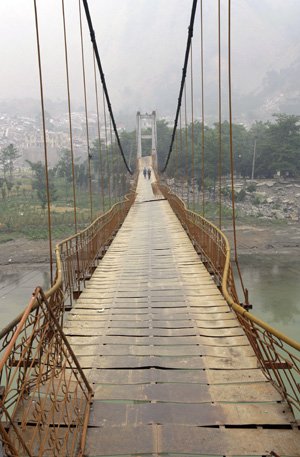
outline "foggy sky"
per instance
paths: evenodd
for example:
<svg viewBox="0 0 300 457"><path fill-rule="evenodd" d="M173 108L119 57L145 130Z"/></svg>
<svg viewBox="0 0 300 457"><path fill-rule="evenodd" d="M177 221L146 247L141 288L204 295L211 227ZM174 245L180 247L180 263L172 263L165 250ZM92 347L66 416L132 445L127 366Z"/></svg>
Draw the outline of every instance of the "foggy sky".
<svg viewBox="0 0 300 457"><path fill-rule="evenodd" d="M137 110L151 112L154 108L161 114L175 112L186 43L192 0L89 0L91 14L113 108L116 113L122 111L134 116ZM284 68L299 57L300 30L299 26L300 0L232 0L233 90L239 93L249 93L259 86L268 70ZM0 48L1 70L0 99L33 97L39 100L39 94L33 0L0 0ZM61 8L61 0L37 0L41 41L45 97L54 100L66 100L66 89ZM83 104L83 97L78 8L78 0L65 0L69 50L72 105L79 106ZM217 45L217 0L204 0L205 85L208 91L213 91L216 85ZM94 111L94 90L92 68L92 56L89 36L83 11L84 33L89 110ZM222 0L222 42L223 85L226 89L227 1ZM199 71L200 53L199 27L200 19L198 6L195 29L194 61L195 75ZM195 87L196 99L200 88L200 75L195 76Z"/></svg>

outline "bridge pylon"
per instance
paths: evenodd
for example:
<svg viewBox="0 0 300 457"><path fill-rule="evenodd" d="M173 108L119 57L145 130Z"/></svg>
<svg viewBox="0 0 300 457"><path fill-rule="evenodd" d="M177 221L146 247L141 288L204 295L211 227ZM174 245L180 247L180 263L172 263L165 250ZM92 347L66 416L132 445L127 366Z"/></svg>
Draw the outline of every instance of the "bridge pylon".
<svg viewBox="0 0 300 457"><path fill-rule="evenodd" d="M156 115L156 111L152 111L151 115L147 113L145 114L141 114L138 110L136 117L136 124L137 146L137 160L139 164L141 162L142 154L142 139L151 139L152 144L151 145L151 149L152 163L154 168L158 167L157 166L157 138ZM151 128L151 134L142 133L144 128Z"/></svg>

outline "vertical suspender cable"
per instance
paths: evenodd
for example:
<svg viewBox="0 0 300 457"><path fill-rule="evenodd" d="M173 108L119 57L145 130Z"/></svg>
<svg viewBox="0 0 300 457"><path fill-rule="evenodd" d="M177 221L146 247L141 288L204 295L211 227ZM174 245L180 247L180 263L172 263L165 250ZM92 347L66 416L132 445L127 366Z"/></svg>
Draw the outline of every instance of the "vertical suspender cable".
<svg viewBox="0 0 300 457"><path fill-rule="evenodd" d="M73 141L72 124L71 109L70 92L69 73L68 56L67 39L66 26L65 13L64 0L62 0L62 13L63 21L64 39L65 59L66 75L67 87L68 109L69 128L70 144L71 159L72 169L72 174L73 196L73 204L74 224L74 228L76 234L78 230L77 223L76 195L75 172L74 160Z"/></svg>
<svg viewBox="0 0 300 457"><path fill-rule="evenodd" d="M186 85L184 85L184 104L185 130L185 168L187 184L187 204L189 208L189 195L190 191L189 182L189 159L188 140L187 121L187 104L186 89Z"/></svg>
<svg viewBox="0 0 300 457"><path fill-rule="evenodd" d="M234 249L234 255L238 273L241 284L246 301L247 303L246 293L247 295L243 282L238 260L237 249L236 225L235 221L236 217L235 210L235 205L234 182L234 167L233 144L232 119L232 101L231 78L231 0L228 0L228 86L229 108L229 126L230 148L230 163L231 183L232 205L232 223L233 227Z"/></svg>
<svg viewBox="0 0 300 457"><path fill-rule="evenodd" d="M87 106L86 85L85 66L84 53L83 36L82 25L81 2L81 0L79 0L79 9L80 31L81 46L82 66L83 81L84 95L85 112L86 130L87 149L88 167L88 172L89 188L90 210L91 223L93 219L93 203L92 192L91 169L91 157L89 143L89 134L88 119Z"/></svg>
<svg viewBox="0 0 300 457"><path fill-rule="evenodd" d="M43 88L42 69L41 62L40 41L39 37L38 16L36 2L36 0L34 1L35 24L37 45L38 57L39 76L40 88L41 105L42 115L43 139L44 145L44 152L45 174L46 183L47 205L48 227L49 248L50 264L50 274L51 286L53 283L53 267L52 244L51 216L50 199L49 181L48 170L48 165L47 142L46 135L45 116L44 101Z"/></svg>
<svg viewBox="0 0 300 457"><path fill-rule="evenodd" d="M93 58L94 76L95 90L96 102L97 124L98 135L99 147L99 162L100 174L102 201L102 212L106 211L105 210L104 195L104 187L103 166L102 156L101 139L100 121L99 110L99 102L98 93L97 76L96 72L95 55L93 51Z"/></svg>
<svg viewBox="0 0 300 457"><path fill-rule="evenodd" d="M192 188L193 198L192 196L193 206L193 210L195 210L195 167L194 146L194 104L193 83L193 60L192 43L191 41L190 54L190 69L191 75L190 74L191 89L191 170Z"/></svg>
<svg viewBox="0 0 300 457"><path fill-rule="evenodd" d="M178 168L178 139L177 132L176 130L175 139L175 168L174 175L175 191L177 194L177 186Z"/></svg>
<svg viewBox="0 0 300 457"><path fill-rule="evenodd" d="M180 155L181 157L180 164L184 165L183 150L182 132L182 118L181 109L180 107L179 118L180 138ZM183 172L181 177L182 189L182 200L184 197L184 172Z"/></svg>
<svg viewBox="0 0 300 457"><path fill-rule="evenodd" d="M112 188L113 200L113 204L116 203L116 197L115 178L115 163L114 150L114 146L112 132L112 128L111 117L109 117L109 121L110 139L110 162L112 181Z"/></svg>
<svg viewBox="0 0 300 457"><path fill-rule="evenodd" d="M111 207L111 195L110 176L109 157L108 151L108 147L107 128L107 124L106 109L106 105L105 100L104 89L102 92L103 102L104 120L105 132L105 136L106 160L107 183L108 188L109 200L109 207Z"/></svg>
<svg viewBox="0 0 300 457"><path fill-rule="evenodd" d="M218 167L219 193L219 227L221 231L222 225L222 171L223 159L222 154L223 156L222 147L222 102L221 98L222 94L221 89L221 15L220 0L218 0L218 113L219 119L218 119L219 153Z"/></svg>
<svg viewBox="0 0 300 457"><path fill-rule="evenodd" d="M201 142L202 146L201 150L202 164L202 201L202 216L205 217L205 159L204 136L204 121L205 123L204 114L204 70L203 65L204 61L203 56L203 1L201 0L200 4L201 26L201 95L202 98L201 103L202 116L201 131L202 133L201 138L202 138Z"/></svg>

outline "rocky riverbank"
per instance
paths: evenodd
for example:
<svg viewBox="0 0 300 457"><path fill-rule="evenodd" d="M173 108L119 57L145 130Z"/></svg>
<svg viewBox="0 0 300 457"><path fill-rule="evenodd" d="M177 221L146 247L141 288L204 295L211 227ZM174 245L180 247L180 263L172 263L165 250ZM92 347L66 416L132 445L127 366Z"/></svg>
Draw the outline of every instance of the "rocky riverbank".
<svg viewBox="0 0 300 457"><path fill-rule="evenodd" d="M257 225L254 224L248 225L237 224L237 234L238 252L242 254L262 254L266 255L273 254L277 254L300 255L300 223L287 223L278 225L274 224L266 225L261 224ZM226 228L224 231L230 242L231 247L233 247L233 233L232 228Z"/></svg>

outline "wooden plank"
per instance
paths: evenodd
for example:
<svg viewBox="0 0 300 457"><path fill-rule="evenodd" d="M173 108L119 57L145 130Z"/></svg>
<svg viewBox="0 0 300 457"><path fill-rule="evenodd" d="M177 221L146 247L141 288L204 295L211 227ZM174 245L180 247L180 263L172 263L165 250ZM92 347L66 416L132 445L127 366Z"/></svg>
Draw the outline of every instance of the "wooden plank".
<svg viewBox="0 0 300 457"><path fill-rule="evenodd" d="M171 369L148 368L135 370L136 369L100 369L92 368L89 373L90 382L94 384L130 384L163 383L185 383L208 384L212 385L217 384L234 384L263 383L268 381L259 369L243 370L207 370L201 369L197 370Z"/></svg>
<svg viewBox="0 0 300 457"><path fill-rule="evenodd" d="M260 426L267 425L281 425L293 421L293 416L287 404L265 404L263 409L258 405L244 404L216 404L166 403L134 404L127 404L105 403L95 400L90 417L89 425L94 427L121 426L134 426L150 424L172 424L201 426L238 425L242 426L256 424Z"/></svg>
<svg viewBox="0 0 300 457"><path fill-rule="evenodd" d="M88 456L156 454L166 453L170 455L174 454L219 455L262 456L272 451L279 455L299 456L300 442L300 436L298 430L294 430L234 429L218 429L214 428L174 425L145 425L141 426L120 426L97 428L89 428L85 453Z"/></svg>
<svg viewBox="0 0 300 457"><path fill-rule="evenodd" d="M230 357L244 357L255 356L251 347L247 346L238 347L234 348L230 347L219 347L192 345L167 345L163 346L147 345L138 345L114 344L106 345L108 344L99 345L99 343L95 344L90 343L85 345L73 346L76 356L89 356L92 354L96 354L100 356L107 355L123 355L146 356L187 356L187 357L196 355L201 356L209 355L213 357L219 357L223 358Z"/></svg>
<svg viewBox="0 0 300 457"><path fill-rule="evenodd" d="M230 347L249 347L249 342L246 336L232 337L218 337L220 338L195 336L191 335L175 337L175 336L158 337L154 336L139 337L123 335L124 336L116 336L104 335L94 336L94 332L89 336L80 329L78 334L72 329L66 328L65 332L68 336L68 340L75 345L87 344L112 345L116 344L133 345L181 345L191 345L198 344L202 346L212 346L217 348Z"/></svg>
<svg viewBox="0 0 300 457"><path fill-rule="evenodd" d="M247 388L243 386L231 384L225 385L217 385L211 386L195 384L180 384L163 383L159 384L129 385L99 385L94 387L95 399L108 400L128 400L175 403L194 403L230 402L235 403L252 402L256 403L265 402L281 402L281 397L271 384L267 383L251 384L247 384Z"/></svg>
<svg viewBox="0 0 300 457"><path fill-rule="evenodd" d="M207 356L208 357L197 357L193 356L189 357L176 357L136 356L97 356L79 356L78 359L83 368L126 368L154 367L180 369L200 369L204 368L219 369L241 369L257 368L258 363L255 357L220 358Z"/></svg>

